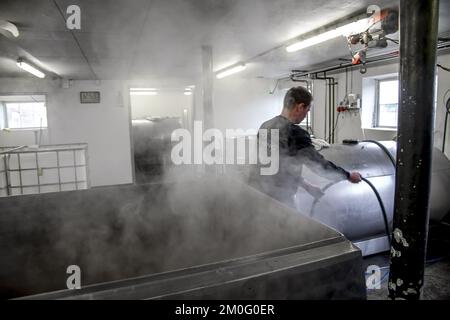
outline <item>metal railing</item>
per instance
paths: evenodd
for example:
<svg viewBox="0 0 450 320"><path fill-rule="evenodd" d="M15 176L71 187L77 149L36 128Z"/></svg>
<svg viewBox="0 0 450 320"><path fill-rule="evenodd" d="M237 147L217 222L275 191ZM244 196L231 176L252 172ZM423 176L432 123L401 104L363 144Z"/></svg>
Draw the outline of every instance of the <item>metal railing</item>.
<svg viewBox="0 0 450 320"><path fill-rule="evenodd" d="M71 144L41 146L35 148L30 146L8 147L0 147L0 197L18 195L86 189L90 188L89 175L87 144L83 143Z"/></svg>

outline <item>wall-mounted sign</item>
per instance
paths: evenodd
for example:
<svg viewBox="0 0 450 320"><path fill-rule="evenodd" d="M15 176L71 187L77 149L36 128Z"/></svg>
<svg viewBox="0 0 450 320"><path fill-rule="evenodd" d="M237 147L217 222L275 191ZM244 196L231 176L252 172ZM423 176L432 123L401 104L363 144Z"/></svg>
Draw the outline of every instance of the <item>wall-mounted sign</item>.
<svg viewBox="0 0 450 320"><path fill-rule="evenodd" d="M100 103L100 92L98 91L90 91L88 92L80 92L80 102L83 103Z"/></svg>

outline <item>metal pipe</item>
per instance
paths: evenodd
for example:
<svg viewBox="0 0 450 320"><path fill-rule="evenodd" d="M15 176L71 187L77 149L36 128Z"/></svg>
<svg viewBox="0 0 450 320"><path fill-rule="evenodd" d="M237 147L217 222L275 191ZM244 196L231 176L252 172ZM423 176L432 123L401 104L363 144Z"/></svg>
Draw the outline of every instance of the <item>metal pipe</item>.
<svg viewBox="0 0 450 320"><path fill-rule="evenodd" d="M332 115L331 119L333 120L332 123L332 130L333 130L331 138L331 143L334 143L335 135L334 137L335 133L334 130L336 129L334 125L334 119L336 116L335 112L336 100L336 82L334 78L333 79L333 103L331 107Z"/></svg>
<svg viewBox="0 0 450 320"><path fill-rule="evenodd" d="M314 74L325 72L329 72L342 70L350 67L352 73L354 67L358 67L361 65L354 65L350 62L348 63L342 63L328 67L324 67L320 68L320 67L310 70L312 71L307 71L295 74L295 77L307 77ZM366 66L381 62L387 62L391 60L398 60L398 51L396 50L385 54L374 56L368 59L365 63ZM441 52L441 54L446 54L447 50L450 46L450 41L446 41L437 45L438 52Z"/></svg>
<svg viewBox="0 0 450 320"><path fill-rule="evenodd" d="M391 259L389 281L389 298L394 299L399 298L415 300L420 298L424 277L424 269L428 229L432 147L433 143L434 95L437 35L439 6L439 0L400 0L400 76L397 161L392 244L391 249Z"/></svg>
<svg viewBox="0 0 450 320"><path fill-rule="evenodd" d="M8 154L12 152L17 151L26 147L27 146L20 146L18 147L14 147L11 149L4 151L0 151L0 154Z"/></svg>
<svg viewBox="0 0 450 320"><path fill-rule="evenodd" d="M321 80L325 80L326 89L325 92L326 96L325 97L325 104L326 102L325 109L325 131L324 140L325 140L329 141L331 136L332 126L331 116L332 100L332 93L331 84L335 82L333 77L327 77L325 71L323 77L318 77L316 73L313 79ZM328 123L327 120L327 115L328 117ZM327 129L327 124L328 126L328 132Z"/></svg>
<svg viewBox="0 0 450 320"><path fill-rule="evenodd" d="M324 131L325 129L324 140L328 139L327 138L328 133L327 130L327 122L328 104L328 99L329 93L328 91L327 80L325 80L325 106L324 123Z"/></svg>
<svg viewBox="0 0 450 320"><path fill-rule="evenodd" d="M330 77L329 84L329 91L330 95L329 102L329 124L328 122L329 130L329 137L328 141L331 141L332 137L333 123L333 117L332 113L333 105L333 90L334 78Z"/></svg>
<svg viewBox="0 0 450 320"><path fill-rule="evenodd" d="M203 112L205 128L207 129L213 127L214 118L213 111L213 100L212 96L213 86L213 59L212 48L209 46L202 46L202 77L203 99Z"/></svg>

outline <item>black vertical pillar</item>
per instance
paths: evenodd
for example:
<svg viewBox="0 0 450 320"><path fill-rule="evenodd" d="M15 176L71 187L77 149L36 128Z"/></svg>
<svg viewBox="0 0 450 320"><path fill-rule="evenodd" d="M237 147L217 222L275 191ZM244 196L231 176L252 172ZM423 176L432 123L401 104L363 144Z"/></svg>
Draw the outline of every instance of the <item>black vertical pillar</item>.
<svg viewBox="0 0 450 320"><path fill-rule="evenodd" d="M419 299L423 285L428 227L431 163L433 140L433 132L436 52L439 0L400 0L400 77L398 127L397 162L393 230L391 253L391 265L389 281L389 295L391 299Z"/></svg>

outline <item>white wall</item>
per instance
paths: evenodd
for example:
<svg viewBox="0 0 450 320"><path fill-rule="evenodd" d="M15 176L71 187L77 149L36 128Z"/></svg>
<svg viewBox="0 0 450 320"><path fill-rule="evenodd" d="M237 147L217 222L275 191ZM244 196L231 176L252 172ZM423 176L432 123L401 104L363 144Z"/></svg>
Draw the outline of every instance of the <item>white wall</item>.
<svg viewBox="0 0 450 320"><path fill-rule="evenodd" d="M89 169L91 186L96 186L132 183L131 161L129 105L125 94L126 90L124 84L119 81L102 81L98 84L93 81L74 81L73 86L68 89L62 89L59 81L45 80L12 79L0 78L0 94L46 93L47 99L48 135L42 143L54 144L77 143L83 142L88 143ZM4 133L0 134L0 145L34 144L34 134L24 133ZM101 104L80 104L79 91L101 91Z"/></svg>
<svg viewBox="0 0 450 320"><path fill-rule="evenodd" d="M191 111L192 105L192 96L185 96L183 89L176 91L162 91L153 96L142 96L134 95L130 96L132 119L140 119L151 116L152 117L182 117L184 109Z"/></svg>
<svg viewBox="0 0 450 320"><path fill-rule="evenodd" d="M336 142L340 143L344 139L363 139L390 140L396 136L396 131L383 130L377 129L361 129L361 119L359 113L354 113L344 112L340 117L336 133ZM438 67L437 72L438 76L437 91L437 103L434 142L435 140L435 146L441 149L442 145L442 138L445 113L443 102L444 94L450 87L450 73L444 71ZM314 133L319 137L323 138L324 132L324 111L325 103L324 99L325 95L325 90L324 81L314 80ZM399 66L396 62L381 66L368 67L366 74L362 75L357 68L353 72L353 92L362 95L362 81L363 77L370 77L393 73L398 73ZM338 80L336 104L345 97L345 82L346 76L345 71L337 74L329 74ZM445 66L450 66L450 55L438 56L438 62ZM450 157L450 140L449 135L450 128L447 128L446 156ZM348 75L349 82L348 89L350 93L350 87L351 71ZM364 98L363 100L362 109L370 107L364 104ZM450 92L447 96L449 98Z"/></svg>
<svg viewBox="0 0 450 320"><path fill-rule="evenodd" d="M282 105L282 101L285 91L276 90L274 96L268 93L274 89L275 81L264 79L248 79L233 76L219 80L214 82L214 101L215 127L224 130L228 128L257 129L263 122L280 113ZM397 131L376 129L361 129L361 118L360 113L343 112L340 117L336 131L336 142L341 143L343 139L358 139L391 140L397 135ZM435 130L435 146L441 149L445 114L443 102L444 94L450 87L450 73L438 68L437 99ZM314 80L313 87L314 104L313 109L313 129L316 137L324 138L325 98L325 80ZM399 68L398 63L391 63L367 68L367 73L361 74L358 68L348 74L348 92L352 91L362 96L362 83L363 77L371 77L388 74L397 73ZM345 72L330 74L335 77L338 83L336 90L336 106L344 97L346 93ZM450 55L438 56L438 62L445 66L450 66ZM450 158L450 123L447 128L446 155ZM351 73L353 73L353 86L351 82ZM363 102L362 108L369 108ZM292 86L301 84L292 82ZM450 97L450 91L446 97Z"/></svg>
<svg viewBox="0 0 450 320"><path fill-rule="evenodd" d="M225 132L225 129L253 129L257 130L263 122L279 114L282 108L282 97L278 91L273 95L269 94L275 85L275 81L264 79L247 79L230 76L214 82L214 89L213 102L215 127Z"/></svg>
<svg viewBox="0 0 450 320"><path fill-rule="evenodd" d="M17 146L38 144L40 139L42 145L49 144L49 137L47 129L42 129L42 133L39 133L39 130L0 130L0 146ZM37 133L37 139L35 138Z"/></svg>
<svg viewBox="0 0 450 320"><path fill-rule="evenodd" d="M356 139L361 140L365 139L384 140L390 140L396 136L396 132L391 130L369 129L361 129L361 112L343 112L340 116L336 130L336 137L335 142L340 143L345 139ZM313 112L314 130L314 134L318 137L324 139L325 124L324 120L325 114L325 80L314 80L313 88L314 104ZM362 98L362 85L363 77L372 77L385 74L398 72L398 65L394 64L369 68L367 68L367 72L363 76L358 69L348 72L348 92L359 94ZM336 87L336 101L335 109L344 98L346 93L346 71L338 74L329 74L328 76L334 77L338 84ZM362 109L367 109L369 106L362 104ZM338 114L335 110L335 115L337 118ZM352 83L352 73L353 75L353 86ZM374 109L371 105L369 109Z"/></svg>

